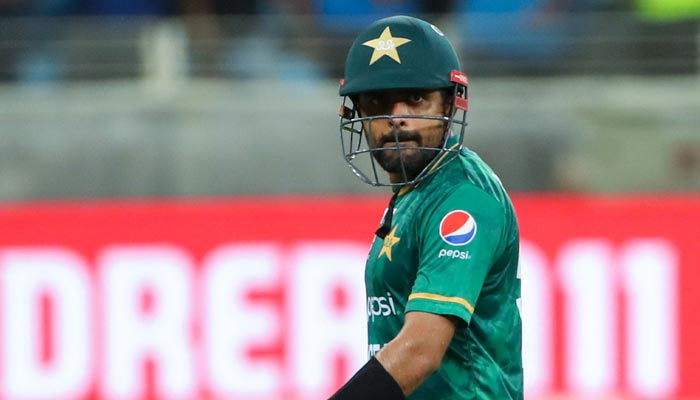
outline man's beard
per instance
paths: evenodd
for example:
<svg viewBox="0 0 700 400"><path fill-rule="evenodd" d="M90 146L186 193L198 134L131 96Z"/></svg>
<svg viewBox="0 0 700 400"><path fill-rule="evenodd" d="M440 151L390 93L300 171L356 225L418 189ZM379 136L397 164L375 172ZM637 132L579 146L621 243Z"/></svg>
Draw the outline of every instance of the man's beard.
<svg viewBox="0 0 700 400"><path fill-rule="evenodd" d="M397 150L389 148L372 152L375 158L384 170L390 173L394 173L404 175L407 180L411 180L417 177L434 158L439 153L439 149L429 149L425 148L421 149L409 148L405 150ZM403 153L400 156L399 152Z"/></svg>
<svg viewBox="0 0 700 400"><path fill-rule="evenodd" d="M408 180L412 180L418 176L426 167L440 152L440 148L419 148L424 146L421 135L415 132L407 131L399 131L388 134L381 138L377 146L372 152L375 159L385 171L389 173L398 174ZM399 144L397 150L396 143L397 135L399 142L414 141L416 145L403 146ZM384 145L388 143L386 147Z"/></svg>

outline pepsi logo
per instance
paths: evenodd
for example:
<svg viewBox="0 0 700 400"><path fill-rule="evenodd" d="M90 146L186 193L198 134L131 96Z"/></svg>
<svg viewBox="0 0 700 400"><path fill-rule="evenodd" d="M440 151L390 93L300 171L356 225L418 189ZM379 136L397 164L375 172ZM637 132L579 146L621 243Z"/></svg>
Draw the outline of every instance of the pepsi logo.
<svg viewBox="0 0 700 400"><path fill-rule="evenodd" d="M475 219L467 212L462 210L454 210L445 215L440 224L439 232L442 239L447 243L454 246L460 246L468 244L476 236L477 226Z"/></svg>

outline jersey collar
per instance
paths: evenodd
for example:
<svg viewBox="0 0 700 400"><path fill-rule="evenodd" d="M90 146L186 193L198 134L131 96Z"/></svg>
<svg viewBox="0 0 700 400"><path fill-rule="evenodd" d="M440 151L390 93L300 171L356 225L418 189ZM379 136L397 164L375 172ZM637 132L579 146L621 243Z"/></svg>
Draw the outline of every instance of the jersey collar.
<svg viewBox="0 0 700 400"><path fill-rule="evenodd" d="M409 192L418 186L425 181L430 179L430 175L434 172L433 171L443 164L446 157L450 151L454 151L459 148L460 144L457 138L452 136L447 139L446 148L449 151L444 151L439 157L436 161L431 167L428 172L426 178L420 181L414 185L407 185L399 187L394 189L395 194L399 197Z"/></svg>

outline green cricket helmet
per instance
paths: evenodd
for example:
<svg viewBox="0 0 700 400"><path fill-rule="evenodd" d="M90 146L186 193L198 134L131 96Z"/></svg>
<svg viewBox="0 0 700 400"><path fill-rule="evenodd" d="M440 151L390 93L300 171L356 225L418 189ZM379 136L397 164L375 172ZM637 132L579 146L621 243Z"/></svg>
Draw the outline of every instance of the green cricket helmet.
<svg viewBox="0 0 700 400"><path fill-rule="evenodd" d="M467 76L460 71L460 63L454 48L445 36L436 26L417 18L406 16L395 16L376 21L357 36L350 49L346 60L344 77L338 93L344 98L340 110L340 126L341 142L345 160L357 176L365 182L377 186L399 186L415 184L457 156L461 148L466 125L467 99ZM400 150L398 136L395 147L382 147L372 148L367 139L364 125L376 119L390 119L393 123L394 118L416 118L443 121L444 129L441 147L418 147L417 150L431 153L430 161L419 171L409 171L404 167L403 152L399 151L403 179L397 182L389 182L383 175L375 162L379 152L390 150ZM383 115L361 116L357 106L357 95L363 93L410 89L425 90L446 90L450 110L444 116L412 115ZM457 140L448 141L449 136L455 136ZM453 131L458 126L458 132Z"/></svg>

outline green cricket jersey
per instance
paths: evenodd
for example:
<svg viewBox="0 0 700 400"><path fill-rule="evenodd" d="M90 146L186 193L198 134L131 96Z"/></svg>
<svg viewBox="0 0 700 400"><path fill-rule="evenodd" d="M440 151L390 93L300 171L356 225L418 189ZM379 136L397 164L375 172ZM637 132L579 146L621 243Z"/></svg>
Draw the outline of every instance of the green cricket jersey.
<svg viewBox="0 0 700 400"><path fill-rule="evenodd" d="M460 155L426 178L415 187L402 189L395 200L390 232L383 238L375 237L368 258L365 274L368 318L369 356L373 355L396 336L403 325L405 312L418 311L458 317L461 321L440 367L408 398L433 400L462 399L523 399L523 376L521 356L521 319L516 301L520 296L520 281L518 275L519 234L516 217L510 200L499 180L490 168L472 151L464 148Z"/></svg>

